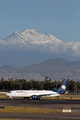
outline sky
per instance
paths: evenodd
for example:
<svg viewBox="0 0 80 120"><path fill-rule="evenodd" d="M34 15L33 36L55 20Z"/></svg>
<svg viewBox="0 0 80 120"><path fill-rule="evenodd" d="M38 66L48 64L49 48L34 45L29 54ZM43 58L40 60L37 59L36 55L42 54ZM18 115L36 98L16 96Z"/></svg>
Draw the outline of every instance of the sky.
<svg viewBox="0 0 80 120"><path fill-rule="evenodd" d="M71 42L69 41L76 42L76 41L80 42L80 0L0 0L0 40L5 38L12 34L15 30L17 30L21 32L26 29L34 29L38 31L38 32L42 34L46 33L55 35L56 37L62 41L67 42Z"/></svg>

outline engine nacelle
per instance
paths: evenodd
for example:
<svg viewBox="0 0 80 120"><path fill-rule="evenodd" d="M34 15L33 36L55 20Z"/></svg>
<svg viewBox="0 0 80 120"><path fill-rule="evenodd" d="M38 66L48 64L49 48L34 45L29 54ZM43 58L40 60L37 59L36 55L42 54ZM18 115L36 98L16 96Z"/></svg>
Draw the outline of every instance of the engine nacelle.
<svg viewBox="0 0 80 120"><path fill-rule="evenodd" d="M38 99L40 97L38 95L34 95L33 94L32 99Z"/></svg>

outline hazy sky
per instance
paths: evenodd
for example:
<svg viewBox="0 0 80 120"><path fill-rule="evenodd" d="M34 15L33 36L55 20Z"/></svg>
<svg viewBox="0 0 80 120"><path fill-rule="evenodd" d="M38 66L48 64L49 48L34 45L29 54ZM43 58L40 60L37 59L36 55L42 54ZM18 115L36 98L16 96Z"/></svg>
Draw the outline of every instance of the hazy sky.
<svg viewBox="0 0 80 120"><path fill-rule="evenodd" d="M0 40L10 35L11 34L16 30L20 31L21 32L25 29L34 29L41 33L42 34L47 33L55 35L56 37L65 42L72 41L72 42L76 41L80 42L80 0L0 0Z"/></svg>

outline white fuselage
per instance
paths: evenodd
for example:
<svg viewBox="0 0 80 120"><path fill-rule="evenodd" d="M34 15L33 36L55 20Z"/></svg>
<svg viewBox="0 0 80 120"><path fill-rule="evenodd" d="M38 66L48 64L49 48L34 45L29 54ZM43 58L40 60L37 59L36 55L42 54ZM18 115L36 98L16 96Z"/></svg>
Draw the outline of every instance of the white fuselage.
<svg viewBox="0 0 80 120"><path fill-rule="evenodd" d="M14 91L9 91L6 95L11 98L14 97L30 97L34 95L45 97L46 96L47 97L51 97L60 96L60 94L56 92L48 90L12 90Z"/></svg>

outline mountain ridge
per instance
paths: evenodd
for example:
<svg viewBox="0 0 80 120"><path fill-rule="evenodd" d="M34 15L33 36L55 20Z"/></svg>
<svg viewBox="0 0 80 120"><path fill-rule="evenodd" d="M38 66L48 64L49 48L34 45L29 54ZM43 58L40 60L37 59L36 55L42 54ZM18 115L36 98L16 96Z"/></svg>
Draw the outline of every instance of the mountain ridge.
<svg viewBox="0 0 80 120"><path fill-rule="evenodd" d="M73 80L75 79L75 81L80 80L80 61L74 61L72 62L62 58L57 58L53 59L50 59L45 61L41 63L30 66L20 68L16 68L12 66L9 65L9 68L5 66L4 67L0 67L0 78L9 79L7 78L20 79L24 79L28 80L32 79L36 80L40 80L40 81L45 79L45 77L49 77L53 80L59 80L59 81L63 79L70 78L68 79ZM75 75L75 78L74 77Z"/></svg>

